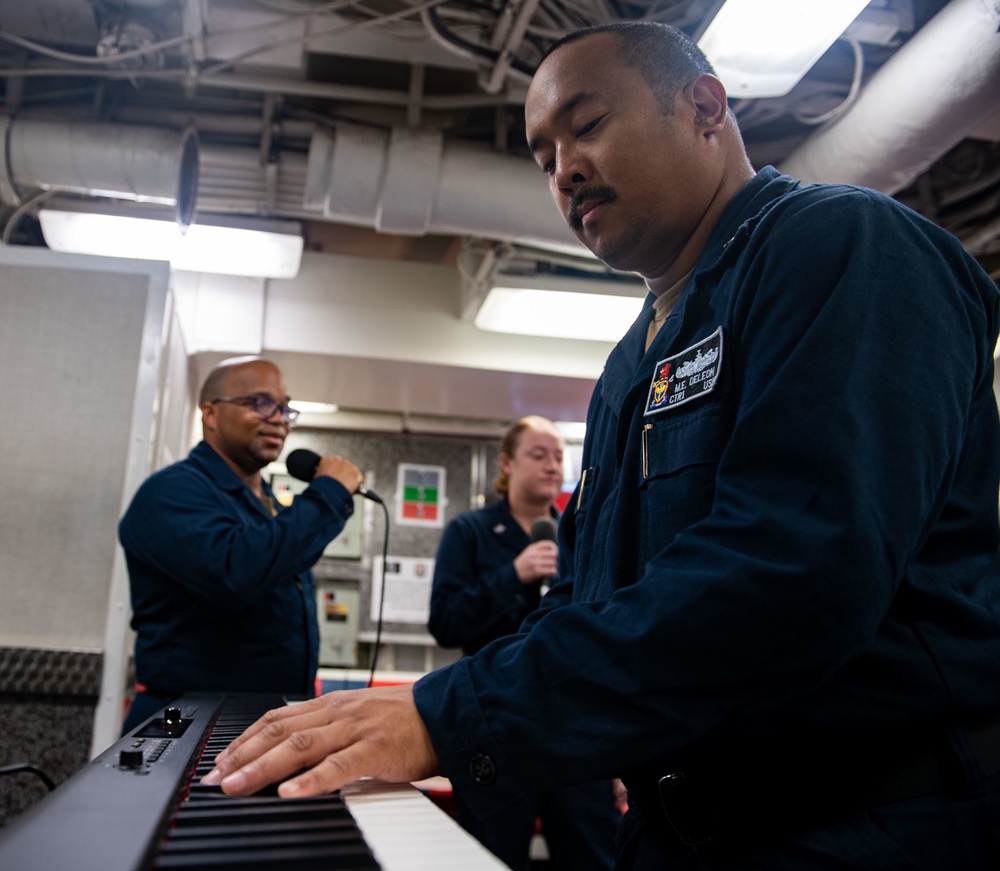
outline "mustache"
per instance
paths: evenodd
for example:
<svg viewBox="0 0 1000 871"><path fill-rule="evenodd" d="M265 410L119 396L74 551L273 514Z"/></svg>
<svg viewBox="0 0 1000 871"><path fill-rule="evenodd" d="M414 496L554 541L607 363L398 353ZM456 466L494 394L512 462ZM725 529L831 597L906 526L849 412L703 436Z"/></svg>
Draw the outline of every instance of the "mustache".
<svg viewBox="0 0 1000 871"><path fill-rule="evenodd" d="M614 201L618 196L612 187L605 185L585 188L576 192L571 199L568 210L567 222L572 229L578 231L582 230L582 223L579 213L580 206L586 202L601 203Z"/></svg>

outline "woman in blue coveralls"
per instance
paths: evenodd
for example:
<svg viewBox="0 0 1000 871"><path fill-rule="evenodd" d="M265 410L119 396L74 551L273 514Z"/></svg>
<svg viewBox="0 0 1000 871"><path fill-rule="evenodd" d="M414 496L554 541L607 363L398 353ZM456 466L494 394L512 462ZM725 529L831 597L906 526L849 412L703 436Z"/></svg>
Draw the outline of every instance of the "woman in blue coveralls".
<svg viewBox="0 0 1000 871"><path fill-rule="evenodd" d="M495 639L516 632L522 620L539 606L544 584L558 573L558 549L554 541L544 538L532 542L532 524L540 517L559 519L553 502L562 488L564 441L551 420L531 415L516 422L502 438L499 457L500 474L494 485L501 498L489 506L457 516L445 528L437 553L430 608L429 630L442 647L461 647L466 656L475 653ZM530 869L529 849L536 818L540 818L552 868L579 871L612 868L614 836L619 818L609 781L599 781L528 796L483 818L474 817L458 792L454 797L460 824L515 871Z"/></svg>

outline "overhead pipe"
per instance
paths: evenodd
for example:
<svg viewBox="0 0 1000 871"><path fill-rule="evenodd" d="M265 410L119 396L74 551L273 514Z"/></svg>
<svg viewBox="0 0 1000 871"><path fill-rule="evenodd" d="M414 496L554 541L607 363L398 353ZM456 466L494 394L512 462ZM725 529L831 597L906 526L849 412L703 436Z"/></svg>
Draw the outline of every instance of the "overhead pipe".
<svg viewBox="0 0 1000 871"><path fill-rule="evenodd" d="M276 76L251 75L241 72L237 74L202 74L197 77L198 87L204 87L308 97L349 102L369 103L407 108L413 96L406 91L355 85L308 81ZM478 92L448 95L423 94L420 99L422 109L446 111L506 105L523 101L523 90L510 86L506 91L492 94L486 94Z"/></svg>
<svg viewBox="0 0 1000 871"><path fill-rule="evenodd" d="M480 74L480 84L487 93L497 93L501 91L510 72L517 52L540 0L509 0L501 10L491 44L499 54L489 70Z"/></svg>
<svg viewBox="0 0 1000 871"><path fill-rule="evenodd" d="M994 0L952 0L905 44L872 76L853 105L833 123L817 132L780 164L781 171L807 182L846 182L877 189L891 195L905 188L941 156L965 138L982 122L985 107L997 108L1000 91L1000 5Z"/></svg>
<svg viewBox="0 0 1000 871"><path fill-rule="evenodd" d="M573 236L552 203L540 173L531 161L501 154L484 145L445 139L439 131L378 127L341 123L334 129L315 129L307 156L288 151L279 154L273 216L336 221L399 235L449 234L480 237L580 256L589 254ZM980 123L985 108L994 108L1000 88L1000 37L996 32L999 14L993 0L953 0L874 75L851 110L819 132L779 166L782 170L807 181L849 181L896 193ZM200 161L202 209L224 212L258 212L269 199L258 150L223 146L199 149L193 136L148 127L0 118L0 144L4 169L0 171L0 198L17 205L32 193L53 188L153 202L189 201L192 211Z"/></svg>
<svg viewBox="0 0 1000 871"><path fill-rule="evenodd" d="M304 206L321 210L325 218L399 234L450 233L494 239L580 255L588 254L559 216L533 164L464 142L444 140L439 132L395 129L390 132L346 124L314 134L310 145ZM854 106L835 122L822 129L782 163L781 170L806 181L844 181L873 187L891 194L902 189L980 124L984 107L994 107L1000 88L1000 36L997 32L999 11L994 0L953 0L885 64L862 91Z"/></svg>
<svg viewBox="0 0 1000 871"><path fill-rule="evenodd" d="M383 233L416 236L432 233L477 236L580 254L587 253L558 214L538 169L529 161L499 154L486 147L444 139L440 132L397 128L387 131L341 123L334 132L318 128L310 143L304 201L305 207L321 209L324 217L338 222L373 227Z"/></svg>
<svg viewBox="0 0 1000 871"><path fill-rule="evenodd" d="M193 127L178 131L161 128L90 122L69 122L56 120L2 117L0 121L0 198L16 206L40 192L55 190L63 192L174 206L177 222L185 227L192 222L196 205L198 178L198 139Z"/></svg>

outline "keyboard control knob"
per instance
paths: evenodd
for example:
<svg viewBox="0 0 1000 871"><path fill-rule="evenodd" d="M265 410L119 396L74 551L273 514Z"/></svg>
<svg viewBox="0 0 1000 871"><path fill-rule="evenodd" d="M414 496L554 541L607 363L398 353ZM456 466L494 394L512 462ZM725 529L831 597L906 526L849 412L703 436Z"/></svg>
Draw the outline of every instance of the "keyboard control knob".
<svg viewBox="0 0 1000 871"><path fill-rule="evenodd" d="M119 767L125 769L137 769L142 767L143 763L143 750L127 748L121 750L119 754Z"/></svg>

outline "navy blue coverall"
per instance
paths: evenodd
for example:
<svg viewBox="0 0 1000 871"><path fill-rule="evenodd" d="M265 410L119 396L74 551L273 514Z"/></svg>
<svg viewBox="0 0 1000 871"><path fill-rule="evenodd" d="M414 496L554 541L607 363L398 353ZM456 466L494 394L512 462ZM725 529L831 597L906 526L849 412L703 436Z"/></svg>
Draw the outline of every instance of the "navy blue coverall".
<svg viewBox="0 0 1000 871"><path fill-rule="evenodd" d="M514 560L530 543L530 537L511 514L507 497L488 506L461 514L449 522L441 538L436 556L428 628L442 647L461 647L466 654L473 654L490 641L516 631L525 617L539 606L541 581L522 585L514 567ZM619 820L609 779L528 794L483 818L476 814L457 789L454 796L458 818L463 827L514 870L525 871L530 868L529 853L536 817L540 818L552 868L567 871L598 871L612 868L615 832Z"/></svg>
<svg viewBox="0 0 1000 871"><path fill-rule="evenodd" d="M977 721L1000 713L1000 586L998 508L1000 426L993 386L993 356L998 330L998 288L949 234L880 193L843 185L805 186L766 167L734 198L718 221L672 313L645 352L649 305L609 357L589 407L581 481L560 526L561 578L519 632L417 682L414 696L445 772L474 807L515 801L526 791L618 774L629 788L629 807L618 844L620 868L880 868L994 868L1000 823L999 760L973 744Z"/></svg>
<svg viewBox="0 0 1000 871"><path fill-rule="evenodd" d="M201 441L184 460L156 472L139 487L118 528L129 571L137 682L145 687L133 703L123 730L128 731L169 701L186 692L278 693L301 698L314 696L318 656L318 633L314 582L311 569L353 512L353 498L338 480L321 475L286 508L275 502L277 515L273 517L212 447ZM274 497L265 481L265 494Z"/></svg>
<svg viewBox="0 0 1000 871"><path fill-rule="evenodd" d="M529 537L511 515L508 500L504 498L479 510L462 513L447 524L438 546L431 597L428 629L443 648L461 647L465 654L473 654L494 639L515 632L526 617L539 606L541 581L525 585L519 581L513 561L530 543Z"/></svg>

